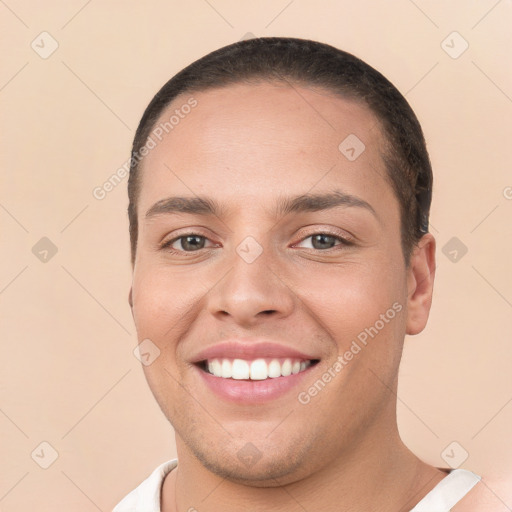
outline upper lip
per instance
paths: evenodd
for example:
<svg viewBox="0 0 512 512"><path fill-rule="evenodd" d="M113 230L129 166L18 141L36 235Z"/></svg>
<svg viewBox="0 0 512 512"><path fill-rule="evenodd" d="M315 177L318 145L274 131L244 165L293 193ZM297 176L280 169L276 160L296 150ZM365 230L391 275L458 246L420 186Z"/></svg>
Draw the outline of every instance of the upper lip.
<svg viewBox="0 0 512 512"><path fill-rule="evenodd" d="M214 359L241 359L252 360L260 358L284 358L310 360L314 360L319 359L319 357L299 351L297 349L274 342L246 339L237 339L227 340L204 349L191 358L192 363L198 363L202 361Z"/></svg>

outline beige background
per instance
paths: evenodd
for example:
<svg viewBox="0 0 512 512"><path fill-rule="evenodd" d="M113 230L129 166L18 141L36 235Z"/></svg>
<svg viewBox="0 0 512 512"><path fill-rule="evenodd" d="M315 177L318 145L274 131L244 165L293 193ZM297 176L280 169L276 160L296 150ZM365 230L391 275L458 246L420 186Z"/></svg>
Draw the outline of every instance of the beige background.
<svg viewBox="0 0 512 512"><path fill-rule="evenodd" d="M447 467L443 454L458 462L468 453L463 467L484 475L512 473L512 385L510 374L512 327L512 177L510 155L512 99L512 4L511 0L408 1L259 1L210 0L134 2L85 0L35 2L4 0L0 1L2 58L0 86L2 136L0 213L3 255L0 276L2 327L0 369L0 508L3 512L72 510L76 512L108 511L160 463L175 456L173 433L147 387L139 361L132 355L137 341L127 300L130 278L126 180L100 201L91 194L127 161L133 135L145 106L164 82L194 59L252 33L257 36L278 35L318 39L356 54L384 73L406 95L424 127L436 176L431 227L438 240L438 270L431 321L423 334L407 339L398 394L399 424L404 441L426 461ZM45 236L59 249L44 262L45 241L33 248ZM453 236L469 251L453 262ZM51 461L51 448L41 442L48 442L59 456L47 470L39 466ZM45 31L60 45L49 57L52 41ZM469 48L454 59L467 41Z"/></svg>

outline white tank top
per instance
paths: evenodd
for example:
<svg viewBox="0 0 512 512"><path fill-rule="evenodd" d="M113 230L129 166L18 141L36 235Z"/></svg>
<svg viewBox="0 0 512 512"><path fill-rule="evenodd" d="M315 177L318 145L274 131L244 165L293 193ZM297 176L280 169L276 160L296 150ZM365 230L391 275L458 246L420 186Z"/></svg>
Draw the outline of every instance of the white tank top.
<svg viewBox="0 0 512 512"><path fill-rule="evenodd" d="M450 512L452 508L480 481L481 477L467 470L461 469L454 469L436 485L410 512Z"/></svg>

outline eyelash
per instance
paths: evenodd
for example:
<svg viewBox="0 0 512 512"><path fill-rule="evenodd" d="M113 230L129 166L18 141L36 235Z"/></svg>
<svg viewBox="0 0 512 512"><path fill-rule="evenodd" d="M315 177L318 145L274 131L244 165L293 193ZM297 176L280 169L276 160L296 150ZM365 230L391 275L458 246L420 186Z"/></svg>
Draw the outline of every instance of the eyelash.
<svg viewBox="0 0 512 512"><path fill-rule="evenodd" d="M213 248L213 247L199 249L195 251L190 251L178 250L171 248L173 244L181 239L191 236L202 238L209 240L207 237L195 232L189 232L181 235L161 244L160 249L164 250L175 255L198 253L203 250ZM298 243L303 242L309 238L319 235L325 235L335 239L341 243L327 249L316 249L312 248L311 250L322 252L329 252L335 250L342 250L335 247L345 247L354 245L353 241L345 237L326 231L320 231L311 234L301 239Z"/></svg>

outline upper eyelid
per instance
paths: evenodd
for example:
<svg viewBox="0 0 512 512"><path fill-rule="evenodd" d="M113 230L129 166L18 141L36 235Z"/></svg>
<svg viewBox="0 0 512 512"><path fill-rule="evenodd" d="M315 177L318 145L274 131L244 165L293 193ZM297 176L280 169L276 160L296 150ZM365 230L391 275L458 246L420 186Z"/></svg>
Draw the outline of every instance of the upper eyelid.
<svg viewBox="0 0 512 512"><path fill-rule="evenodd" d="M305 239L319 234L323 234L334 237L338 238L347 242L355 241L355 236L346 231L347 230L323 229L319 228L309 233L305 233L301 236L299 241L303 241Z"/></svg>
<svg viewBox="0 0 512 512"><path fill-rule="evenodd" d="M176 234L171 238L164 237L161 243L162 244L167 244L188 236L196 236L205 238L211 241L210 237L205 234L201 233L199 228L193 229L195 228L191 228L190 227L188 231L186 231L187 227L182 229L186 230L181 233Z"/></svg>

